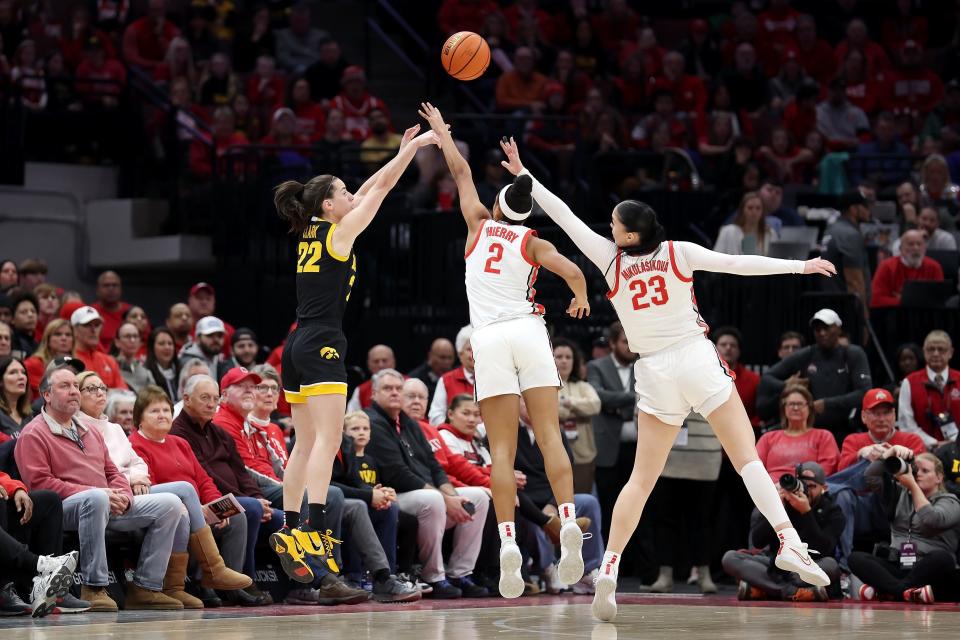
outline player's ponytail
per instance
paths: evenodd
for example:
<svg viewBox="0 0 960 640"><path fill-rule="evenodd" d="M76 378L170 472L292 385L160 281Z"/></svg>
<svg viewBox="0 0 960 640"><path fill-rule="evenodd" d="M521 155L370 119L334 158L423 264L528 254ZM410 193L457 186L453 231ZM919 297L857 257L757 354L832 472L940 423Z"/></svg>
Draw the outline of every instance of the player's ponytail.
<svg viewBox="0 0 960 640"><path fill-rule="evenodd" d="M650 253L666 240L666 231L657 219L655 211L647 204L634 200L627 200L618 204L614 210L627 231L637 233L640 237L639 243L619 248L632 255L644 255Z"/></svg>
<svg viewBox="0 0 960 640"><path fill-rule="evenodd" d="M292 233L298 234L303 232L309 224L311 217L315 216L319 217L322 213L321 206L324 200L331 196L332 187L337 178L327 173L316 177L303 184L293 180L286 181L275 187L274 202L279 216L290 223Z"/></svg>

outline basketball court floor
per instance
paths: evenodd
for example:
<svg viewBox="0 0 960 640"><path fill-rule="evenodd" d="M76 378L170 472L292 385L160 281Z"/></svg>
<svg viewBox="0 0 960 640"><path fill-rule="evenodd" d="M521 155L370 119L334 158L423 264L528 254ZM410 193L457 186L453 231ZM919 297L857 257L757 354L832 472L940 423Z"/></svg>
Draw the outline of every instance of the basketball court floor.
<svg viewBox="0 0 960 640"><path fill-rule="evenodd" d="M786 640L956 638L960 622L960 608L956 605L911 606L893 603L838 603L822 604L738 603L730 594L713 597L653 596L646 594L620 594L620 614L613 625L592 621L589 596L539 596L510 601L499 599L464 600L444 603L427 601L413 605L390 606L371 604L349 607L303 607L281 606L253 609L219 609L196 612L121 612L117 614L57 615L38 620L28 618L0 619L0 640L72 640L76 638L122 640L276 640L292 638L362 640L475 640L493 638L588 638L592 640L671 640L767 638Z"/></svg>

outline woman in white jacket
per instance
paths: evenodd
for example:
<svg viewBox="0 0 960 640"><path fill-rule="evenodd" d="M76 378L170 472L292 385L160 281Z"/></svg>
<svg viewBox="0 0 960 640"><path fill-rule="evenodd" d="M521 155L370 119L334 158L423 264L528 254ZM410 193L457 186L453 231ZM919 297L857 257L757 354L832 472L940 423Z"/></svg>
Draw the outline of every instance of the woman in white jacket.
<svg viewBox="0 0 960 640"><path fill-rule="evenodd" d="M776 231L767 224L763 212L763 205L759 194L755 192L746 192L742 198L736 214L732 223L721 227L714 251L731 255L768 255L771 241L779 239Z"/></svg>

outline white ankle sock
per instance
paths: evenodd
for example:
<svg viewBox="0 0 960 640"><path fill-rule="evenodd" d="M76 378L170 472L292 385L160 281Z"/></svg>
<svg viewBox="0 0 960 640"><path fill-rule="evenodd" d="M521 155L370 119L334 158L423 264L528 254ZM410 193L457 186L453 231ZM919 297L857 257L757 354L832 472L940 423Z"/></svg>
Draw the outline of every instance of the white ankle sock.
<svg viewBox="0 0 960 640"><path fill-rule="evenodd" d="M776 526L789 521L781 499L763 464L759 461L753 461L744 465L740 472L743 481L755 505L771 526L775 528Z"/></svg>
<svg viewBox="0 0 960 640"><path fill-rule="evenodd" d="M791 542L801 542L799 535L795 528L791 527L786 528L777 532L781 539Z"/></svg>
<svg viewBox="0 0 960 640"><path fill-rule="evenodd" d="M562 503L558 508L561 525L571 521L575 521L575 505L572 503Z"/></svg>
<svg viewBox="0 0 960 640"><path fill-rule="evenodd" d="M618 572L621 555L620 553L607 550L604 554L600 569L600 575L612 575L616 577Z"/></svg>
<svg viewBox="0 0 960 640"><path fill-rule="evenodd" d="M508 540L515 543L516 526L514 522L510 521L506 521L498 524L498 530L501 542L502 543Z"/></svg>

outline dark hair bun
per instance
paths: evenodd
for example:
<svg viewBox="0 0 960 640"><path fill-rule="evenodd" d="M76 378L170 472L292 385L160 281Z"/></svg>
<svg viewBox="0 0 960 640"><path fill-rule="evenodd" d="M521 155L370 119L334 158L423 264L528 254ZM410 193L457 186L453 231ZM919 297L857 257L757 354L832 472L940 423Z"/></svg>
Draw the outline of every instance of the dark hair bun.
<svg viewBox="0 0 960 640"><path fill-rule="evenodd" d="M514 211L520 213L524 213L529 212L532 208L532 178L528 175L524 174L516 177L511 185L507 190L505 194L505 199L508 206Z"/></svg>

